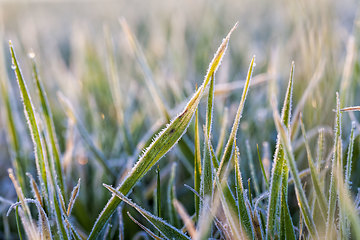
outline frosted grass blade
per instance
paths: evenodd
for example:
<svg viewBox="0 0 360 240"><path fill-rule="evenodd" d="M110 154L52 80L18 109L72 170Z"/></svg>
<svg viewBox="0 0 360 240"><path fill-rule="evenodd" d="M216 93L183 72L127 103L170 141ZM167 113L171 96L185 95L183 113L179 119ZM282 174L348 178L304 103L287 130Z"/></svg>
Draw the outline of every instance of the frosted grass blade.
<svg viewBox="0 0 360 240"><path fill-rule="evenodd" d="M236 190L237 200L239 215L240 222L245 231L247 236L251 239L253 234L252 225L247 207L245 202L243 185L239 162L239 152L237 148L235 148L234 162L235 168L235 182Z"/></svg>
<svg viewBox="0 0 360 240"><path fill-rule="evenodd" d="M275 219L274 216L278 207L278 203L280 192L287 197L287 189L288 169L284 154L284 150L280 140L280 135L278 132L276 148L274 156L272 172L270 182L270 193L267 214L266 239L270 239L274 234ZM281 121L289 130L290 124L291 109L292 99L293 83L294 63L292 63L288 85L282 109L281 117ZM285 186L282 188L282 184Z"/></svg>
<svg viewBox="0 0 360 240"><path fill-rule="evenodd" d="M41 186L42 191L45 198L47 197L46 190L48 189L47 176L45 164L43 145L40 133L33 104L32 103L28 89L22 75L20 67L16 58L16 57L11 40L9 43L11 56L12 58L12 62L17 80L20 92L21 97L23 102L25 116L27 120L31 135L32 141L34 145L36 164L37 171Z"/></svg>
<svg viewBox="0 0 360 240"><path fill-rule="evenodd" d="M17 177L20 185L22 189L26 190L25 181L25 171L26 167L25 165L21 160L21 151L19 135L14 119L13 112L14 111L10 98L7 84L5 82L5 78L4 76L4 81L0 80L1 90L3 102L5 106L6 111L7 125L7 129L9 137L9 141L11 146L13 150L14 156L12 156L14 162L14 166Z"/></svg>
<svg viewBox="0 0 360 240"><path fill-rule="evenodd" d="M311 236L316 239L318 238L317 230L313 220L312 216L306 196L300 180L299 173L297 169L295 159L293 154L292 147L290 141L290 137L287 129L280 118L279 114L276 108L275 99L272 104L273 104L274 117L276 128L279 134L281 143L284 149L285 157L291 173L294 179L294 182L299 205L307 227L309 231Z"/></svg>
<svg viewBox="0 0 360 240"><path fill-rule="evenodd" d="M343 176L341 171L336 171L340 174L335 177L339 179L339 185L338 189L339 193L339 202L340 208L348 218L352 226L352 228L354 235L354 239L360 239L360 218L358 214L358 209L354 204L350 197L351 195L350 191L345 187L345 182L344 184ZM350 236L350 229L346 232L345 236L340 237L344 237L348 236L350 240L351 239L353 238Z"/></svg>
<svg viewBox="0 0 360 240"><path fill-rule="evenodd" d="M157 217L153 215L149 212L143 209L126 197L120 192L114 188L108 185L104 184L103 185L117 197L135 209L147 220L163 235L167 238L170 239L191 239L185 235L171 225L160 218Z"/></svg>
<svg viewBox="0 0 360 240"><path fill-rule="evenodd" d="M355 122L352 122L352 126L350 135L350 139L348 148L346 166L345 175L345 179L344 183L340 184L339 188L343 187L344 188L348 191L350 191L350 182L352 165L352 161L354 144L355 136L354 138ZM348 216L345 213L344 208L340 208L340 213L339 211L340 218L340 222L339 220L341 233L343 238L348 239L350 238L350 228ZM339 195L339 199L341 202L341 195ZM342 177L341 180L339 181L342 181Z"/></svg>
<svg viewBox="0 0 360 240"><path fill-rule="evenodd" d="M254 160L251 152L251 148L248 140L246 140L246 150L249 163L250 170L251 176L254 186L256 194L256 195L260 195L260 190L258 182L256 175L254 163Z"/></svg>
<svg viewBox="0 0 360 240"><path fill-rule="evenodd" d="M213 173L212 156L210 148L211 143L210 142L212 122L213 112L214 86L215 82L215 78L213 73L210 82L209 91L207 105L206 116L206 120L204 132L204 150L201 175L200 192L203 199L207 195L212 195ZM201 203L199 208L202 208Z"/></svg>
<svg viewBox="0 0 360 240"><path fill-rule="evenodd" d="M69 217L71 213L73 207L78 196L80 189L80 177L77 184L75 187L74 187L72 191L70 197L71 195L69 202L66 213L67 216Z"/></svg>
<svg viewBox="0 0 360 240"><path fill-rule="evenodd" d="M175 163L173 163L171 167L171 172L167 190L167 209L169 213L169 217L170 223L171 224L176 227L179 227L180 224L179 223L178 217L176 214L176 212L173 202L175 198L175 177L177 164Z"/></svg>
<svg viewBox="0 0 360 240"><path fill-rule="evenodd" d="M260 153L258 143L257 146L257 151L259 162L261 169L264 181L268 190L269 187L269 184L265 171L264 167Z"/></svg>
<svg viewBox="0 0 360 240"><path fill-rule="evenodd" d="M186 131L203 95L212 75L216 72L220 64L226 50L231 34L236 28L237 24L235 24L216 52L212 61L211 62L203 83L190 100L182 112L169 123L165 129L164 128L144 152L126 178L117 189L121 194L127 195L135 185L172 147L176 144ZM121 200L113 196L103 210L96 222L88 238L90 240L95 239L102 229L111 215L112 215Z"/></svg>
<svg viewBox="0 0 360 240"><path fill-rule="evenodd" d="M225 197L224 188L226 188L226 182L222 184L221 184L217 175L215 173L215 180L217 188L220 194L220 198L224 212L225 217L230 227L232 235L232 238L237 239L242 239L243 237L240 231L239 226L239 222L237 218L236 217L236 212L232 212L231 208L228 204Z"/></svg>
<svg viewBox="0 0 360 240"><path fill-rule="evenodd" d="M251 61L249 67L245 84L240 102L236 115L232 128L231 132L229 137L222 157L220 163L217 173L218 176L220 180L222 180L222 176L225 171L230 160L233 152L234 145L234 141L236 138L237 132L240 122L246 98L250 84L251 77L253 72L253 68L255 65L255 56L254 56Z"/></svg>
<svg viewBox="0 0 360 240"><path fill-rule="evenodd" d="M156 172L157 177L157 181L156 196L156 203L157 215L160 219L161 217L161 189L160 172L160 168L158 164Z"/></svg>
<svg viewBox="0 0 360 240"><path fill-rule="evenodd" d="M154 239L157 240L161 240L164 239L158 236L149 229L143 225L139 222L133 217L131 215L128 211L127 213L128 215L131 220L135 223L141 228Z"/></svg>
<svg viewBox="0 0 360 240"><path fill-rule="evenodd" d="M195 115L195 140L194 145L195 143L195 149L194 168L194 188L196 192L200 193L201 170L201 158L200 145L199 126L199 121L198 110L197 108ZM195 204L196 220L199 216L200 210L199 211L200 205L200 201L199 197L195 194Z"/></svg>
<svg viewBox="0 0 360 240"><path fill-rule="evenodd" d="M51 149L50 160L51 160L56 172L55 178L56 184L60 185L61 194L65 197L65 192L63 176L60 159L60 153L58 145L58 141L56 135L55 130L52 113L50 107L48 99L42 83L40 80L38 72L34 58L32 58L32 64L33 76L35 80L39 95L44 118L48 136L50 141Z"/></svg>
<svg viewBox="0 0 360 240"><path fill-rule="evenodd" d="M305 143L306 150L307 152L308 162L310 170L312 182L315 192L316 196L316 200L318 201L320 207L321 213L324 219L324 221L327 217L327 211L328 211L326 202L325 197L321 189L320 184L318 180L318 174L312 157L310 148L306 135L305 127L303 123L302 116L300 113L300 123L301 129Z"/></svg>
<svg viewBox="0 0 360 240"><path fill-rule="evenodd" d="M29 176L30 181L31 189L33 193L34 197L39 203L40 205L44 207L44 203L43 205L42 200L40 192L38 187L33 177L30 173L27 173L28 178Z"/></svg>
<svg viewBox="0 0 360 240"><path fill-rule="evenodd" d="M332 161L331 172L330 184L329 191L329 195L328 208L326 228L326 239L330 239L328 238L333 235L333 226L336 207L337 196L336 187L336 182L334 177L335 171L339 167L337 164L338 159L341 155L340 149L341 152L341 121L340 102L339 94L337 92L336 97L336 101L337 105L336 110L335 131L334 142L334 149Z"/></svg>

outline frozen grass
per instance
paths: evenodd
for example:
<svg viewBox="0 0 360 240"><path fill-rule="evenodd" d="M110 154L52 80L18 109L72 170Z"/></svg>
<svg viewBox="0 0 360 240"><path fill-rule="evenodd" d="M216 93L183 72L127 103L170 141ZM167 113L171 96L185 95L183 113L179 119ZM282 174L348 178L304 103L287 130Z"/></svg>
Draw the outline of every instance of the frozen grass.
<svg viewBox="0 0 360 240"><path fill-rule="evenodd" d="M359 25L356 21L348 39L339 39L330 34L326 21L318 21L313 27L322 32L318 36L298 14L286 17L296 26L290 36L292 44L299 44L299 53L285 43L283 48L272 48L269 56L262 55L259 60L239 52L251 47L251 24L245 28L241 20L226 34L224 29L213 23L213 33L197 45L195 54L186 56L184 44L191 44L176 37L179 33L169 33L175 42L166 47L164 42L153 48L145 43L145 38L122 17L116 27L123 31L119 40L109 26L104 27L102 40L86 38L80 30L75 32L70 61L66 62L57 48L51 45L31 51L28 58L22 56L21 43L27 44L26 39L10 41L10 55L1 52L1 95L2 132L7 142L0 142L0 147L6 149L1 157L12 159L9 167L5 160L1 165L9 169L6 177L10 182L1 185L0 211L3 215L0 231L0 239L263 239L360 239L359 196L359 128L358 115L360 99L357 95L359 71ZM321 11L322 7L332 6L322 3L302 7L307 15L318 14L325 19L330 19L331 13ZM286 58L284 52L295 56L296 65L279 58ZM186 26L190 32L199 38L204 37L201 28L193 32L191 26ZM335 54L330 46L341 43L342 48ZM150 33L150 38L157 42L163 35ZM239 34L243 42L250 41L244 46L238 46ZM231 81L239 75L245 79ZM296 24L304 21L304 29ZM200 84L200 73L205 76ZM324 41L318 44L314 37ZM184 70L176 76L177 69ZM311 6L315 13L306 9ZM225 36L221 43L221 33ZM211 51L215 52L211 61Z"/></svg>

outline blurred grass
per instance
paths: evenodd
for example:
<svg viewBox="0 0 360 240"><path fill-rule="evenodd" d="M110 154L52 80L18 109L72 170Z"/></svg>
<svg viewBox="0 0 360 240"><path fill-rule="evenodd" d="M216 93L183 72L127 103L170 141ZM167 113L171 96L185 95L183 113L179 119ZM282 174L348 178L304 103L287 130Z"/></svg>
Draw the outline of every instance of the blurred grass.
<svg viewBox="0 0 360 240"><path fill-rule="evenodd" d="M244 180L251 177L246 145L247 139L253 156L257 156L255 146L259 143L260 153L265 153L262 142L269 142L272 157L277 135L269 99L274 92L280 101L286 90L289 65L293 59L297 65L294 77L293 109L304 100L301 110L310 148L315 154L316 134L309 134L321 127L330 128L334 127L335 92L340 91L341 107L360 105L359 89L360 63L360 23L357 17L359 5L356 0L287 1L283 0L201 1L88 1L0 1L0 23L2 48L4 63L0 64L1 80L6 82L13 109L14 123L20 137L21 156L26 164L28 172L35 173L33 149L26 125L7 46L9 38L14 43L30 93L36 97L36 86L31 78L32 62L27 56L29 52L35 52L41 78L46 90L53 117L64 169L65 185L69 193L81 177L81 190L73 210L73 218L82 233L88 234L97 216L111 195L101 184L118 184L136 160L147 140L168 120L162 115L145 83L144 75L119 23L119 17L125 18L137 38L147 60L154 81L164 99L172 117L179 112L196 88L202 81L209 63L220 41L234 23L239 20L239 26L230 43L228 52L216 77L216 85L245 80L249 60L252 55L257 55L256 67L253 77L263 73L268 81L251 87L244 110L237 141L241 155L241 173ZM188 170L188 159L177 146L159 163L163 179L169 179L171 162L178 162L175 181L176 197L190 213L194 212L194 195L182 184L193 185L193 179ZM2 100L0 108L0 196L16 201L16 196L8 177L6 169L12 166L12 155L6 117L5 104ZM226 106L229 111L228 134L243 90L238 88L215 96L211 142L216 146ZM94 145L104 156L117 178L112 179L107 176L73 121L66 115L65 110L57 96L59 92L68 98ZM346 148L351 128L351 120L356 120L353 172L360 172L359 155L359 113L343 114L342 125L342 134ZM142 208L151 209L154 204L151 194L145 194L142 189L155 189L156 169L152 169L134 189L130 199L141 200ZM308 160L301 133L297 131L292 140L303 147L293 148L299 171L307 168ZM15 220L10 216L7 220L0 218L0 239L8 234L5 225L9 224L11 235L16 234ZM142 230L124 214L125 240ZM293 187L290 185L288 202L291 215L298 216L298 209ZM202 101L199 110L200 142L204 141L201 127L205 122L206 101ZM325 131L325 158L331 153L333 135ZM353 194L357 192L360 182L358 174L351 174ZM193 123L184 137L193 146L195 133ZM119 108L114 95L120 96L123 119L119 125ZM130 211L132 216L139 220L139 215L127 206L122 212ZM120 84L115 88L111 80L113 73ZM107 40L111 42L113 59L109 55ZM34 98L35 109L40 109L40 99ZM4 216L7 205L0 202L0 209ZM259 164L255 164L255 173L260 176L261 170ZM115 228L110 230L109 239L118 232ZM116 73L111 70L110 61L114 61ZM165 200L168 196L164 190L160 193ZM112 216L114 225L118 223L117 216ZM260 186L265 190L265 185L259 177ZM305 91L309 91L306 99L302 100ZM294 217L294 225L298 225L298 217ZM308 177L304 180L310 184L312 178ZM162 189L168 185L162 180ZM292 124L297 122L295 115Z"/></svg>

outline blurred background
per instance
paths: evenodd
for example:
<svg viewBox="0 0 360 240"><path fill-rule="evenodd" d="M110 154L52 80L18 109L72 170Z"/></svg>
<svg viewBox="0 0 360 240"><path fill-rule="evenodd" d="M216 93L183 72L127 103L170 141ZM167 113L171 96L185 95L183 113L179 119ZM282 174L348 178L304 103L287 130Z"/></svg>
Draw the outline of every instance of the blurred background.
<svg viewBox="0 0 360 240"><path fill-rule="evenodd" d="M227 53L216 76L217 89L215 103L213 141L216 147L224 117L228 118L225 129L229 133L241 95L243 82L252 56L256 54L256 65L238 136L238 146L243 150L241 166L244 180L250 177L245 144L248 139L251 154L255 157L258 143L262 157L272 159L276 137L269 97L275 92L280 106L283 102L292 60L295 64L293 113L296 118L301 111L311 143L315 146L318 130L324 127L326 136L326 155L331 153L336 91L340 93L341 107L360 105L359 85L360 69L360 39L359 4L357 0L300 0L296 1L276 0L253 0L147 1L86 1L44 0L2 1L0 3L0 25L2 62L0 68L2 80L6 79L10 90L16 125L21 137L22 156L27 162L27 171L35 175L33 149L22 107L8 49L8 41L12 40L25 79L32 94L35 107L40 108L31 71L30 57L34 56L52 108L65 172L67 189L72 189L78 178L82 179L80 194L74 210L73 220L85 235L89 233L91 227L110 195L102 186L103 182L111 183L97 162L73 119L67 115L58 95L64 95L74 107L77 117L84 127L94 145L103 153L108 162L118 173L118 181L137 158L146 141L167 120L148 87L150 78L172 118L178 113L203 79L210 61L222 40L235 23L239 21L239 26L232 36ZM191 158L176 148L160 161L164 183L164 196L166 196L166 180L169 176L171 164L175 161L179 167L176 171L176 193L179 200L183 202L189 212L193 212L193 195L183 184L193 185ZM6 169L12 166L6 126L6 112L1 102L0 109L0 196L15 202L16 197ZM153 209L154 168L132 193L131 198L147 209ZM16 227L13 214L6 218L7 204L0 204L0 238L7 236L16 239ZM307 160L300 133L293 133L293 143L295 147L299 169L306 168ZM127 23L136 38L146 61L145 67L121 26L120 19ZM360 115L344 113L342 137L347 143L352 121L358 122ZM125 227L136 231L126 231L126 237L133 237L140 229L124 215ZM193 123L185 137L190 144L194 141ZM205 102L200 105L201 124L205 123ZM353 174L353 189L357 189L360 179L358 174ZM355 145L355 158L359 157L359 139ZM360 171L360 164L354 161L354 171ZM296 199L289 203L296 207ZM260 168L256 165L256 171L260 174Z"/></svg>

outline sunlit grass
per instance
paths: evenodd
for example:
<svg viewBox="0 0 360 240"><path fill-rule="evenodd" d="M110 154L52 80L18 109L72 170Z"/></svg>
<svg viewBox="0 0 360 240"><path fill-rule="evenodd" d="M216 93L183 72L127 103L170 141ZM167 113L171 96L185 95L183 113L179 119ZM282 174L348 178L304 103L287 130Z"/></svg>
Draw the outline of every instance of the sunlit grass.
<svg viewBox="0 0 360 240"><path fill-rule="evenodd" d="M260 54L260 61L237 51L245 49L236 41L244 30L242 21L229 30L213 26L214 34L197 47L199 52L206 52L206 64L203 56L187 55L180 49L174 49L174 55L169 54L167 62L145 42L146 37L122 17L118 25L121 42L107 25L103 30L103 43L80 34L74 38L71 60L67 64L52 47L49 61L41 55L47 50L30 51L29 58L22 56L21 39L10 42L10 55L2 54L6 60L1 67L6 70L1 77L2 103L0 107L4 123L1 128L6 134L6 146L12 163L8 175L15 191L0 198L0 210L4 213L0 238L9 239L211 239L353 239L360 238L359 197L358 192L359 124L356 113L360 99L356 97L358 69L357 48L358 35L350 36L344 58L334 60L327 51L321 57L313 50L333 44L330 40L321 46L300 28L295 30L301 44L300 50L312 49L308 56L301 52L299 63L276 59L285 55L277 48L269 56ZM188 71L177 76L165 72L184 68L185 61ZM336 75L330 69L334 62L341 67L335 66ZM160 48L173 48L161 41ZM182 40L173 39L179 47ZM199 27L197 38L203 36ZM226 36L221 43L221 33Z"/></svg>

